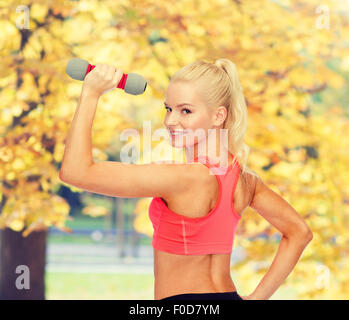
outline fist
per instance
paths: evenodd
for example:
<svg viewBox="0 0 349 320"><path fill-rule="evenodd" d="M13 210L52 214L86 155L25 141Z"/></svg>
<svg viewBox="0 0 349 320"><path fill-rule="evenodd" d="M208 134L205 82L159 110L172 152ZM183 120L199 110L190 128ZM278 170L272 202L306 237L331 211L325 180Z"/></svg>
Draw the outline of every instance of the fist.
<svg viewBox="0 0 349 320"><path fill-rule="evenodd" d="M119 68L117 68L111 65L103 64L96 64L94 69L87 74L84 80L83 85L83 90L86 91L91 92L99 96L117 87L117 86L121 79L123 75L123 71Z"/></svg>

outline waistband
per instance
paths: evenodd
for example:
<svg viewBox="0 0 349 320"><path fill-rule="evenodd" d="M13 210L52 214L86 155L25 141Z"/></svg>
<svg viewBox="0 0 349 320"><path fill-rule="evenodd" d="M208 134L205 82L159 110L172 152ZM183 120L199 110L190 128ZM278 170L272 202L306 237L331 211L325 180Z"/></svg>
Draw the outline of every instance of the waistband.
<svg viewBox="0 0 349 320"><path fill-rule="evenodd" d="M192 293L180 294L171 296L161 299L160 300L160 301L169 300L243 300L236 291L231 291L233 292L225 292L205 293Z"/></svg>

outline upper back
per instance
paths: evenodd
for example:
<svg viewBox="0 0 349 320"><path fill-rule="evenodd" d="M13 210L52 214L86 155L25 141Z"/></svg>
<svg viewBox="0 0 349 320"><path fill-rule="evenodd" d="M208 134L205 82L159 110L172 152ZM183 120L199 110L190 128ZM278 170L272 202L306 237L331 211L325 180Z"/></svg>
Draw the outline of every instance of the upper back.
<svg viewBox="0 0 349 320"><path fill-rule="evenodd" d="M210 175L210 169L206 166L200 165L198 169L194 172L197 183L193 184L189 192L175 194L164 199L168 207L172 210L190 218L204 217L214 208L218 200L219 186L217 179L215 175ZM241 174L241 169L240 171L232 199L232 205L236 212L241 216L244 210L249 206L252 201L256 183L256 179L250 174L246 172Z"/></svg>
<svg viewBox="0 0 349 320"><path fill-rule="evenodd" d="M230 164L228 168L222 168L217 165L212 165L206 156L207 162L202 163L200 170L195 171L197 176L188 191L165 198L154 198L149 208L149 214L154 228L153 247L167 252L188 255L193 254L222 253L230 253L231 251L236 228L243 211L249 204L251 200L251 191L250 180L245 177L240 178L241 169L238 163Z"/></svg>

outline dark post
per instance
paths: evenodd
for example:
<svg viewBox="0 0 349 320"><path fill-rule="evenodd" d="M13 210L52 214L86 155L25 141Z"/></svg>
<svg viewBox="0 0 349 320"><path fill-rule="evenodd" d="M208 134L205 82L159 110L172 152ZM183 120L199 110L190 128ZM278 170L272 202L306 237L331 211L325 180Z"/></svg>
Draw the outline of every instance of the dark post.
<svg viewBox="0 0 349 320"><path fill-rule="evenodd" d="M26 237L23 237L21 232L12 231L14 230L7 228L1 231L0 264L0 300L45 300L45 276L46 250L47 230L43 231L34 231Z"/></svg>

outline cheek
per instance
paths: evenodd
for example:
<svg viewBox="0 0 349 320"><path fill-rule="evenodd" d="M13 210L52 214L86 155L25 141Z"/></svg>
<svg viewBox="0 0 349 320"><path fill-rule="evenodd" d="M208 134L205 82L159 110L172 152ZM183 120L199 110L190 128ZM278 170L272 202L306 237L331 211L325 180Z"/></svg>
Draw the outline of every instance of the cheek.
<svg viewBox="0 0 349 320"><path fill-rule="evenodd" d="M203 135L202 131L207 132L207 130L211 127L209 122L208 119L204 118L200 118L193 121L191 128L194 132L197 130L198 135L202 136Z"/></svg>
<svg viewBox="0 0 349 320"><path fill-rule="evenodd" d="M197 129L201 129L208 130L206 129L210 127L210 122L208 118L207 117L199 116L195 116L193 115L192 117L188 118L187 119L188 128L190 128L194 130Z"/></svg>
<svg viewBox="0 0 349 320"><path fill-rule="evenodd" d="M194 138L190 140L188 140L188 144L190 141L194 141L194 145L202 141L206 140L207 136L207 131L210 127L209 119L201 117L194 118L193 116L189 124L189 119L188 121L187 128L188 128L192 129L192 133L195 134Z"/></svg>

